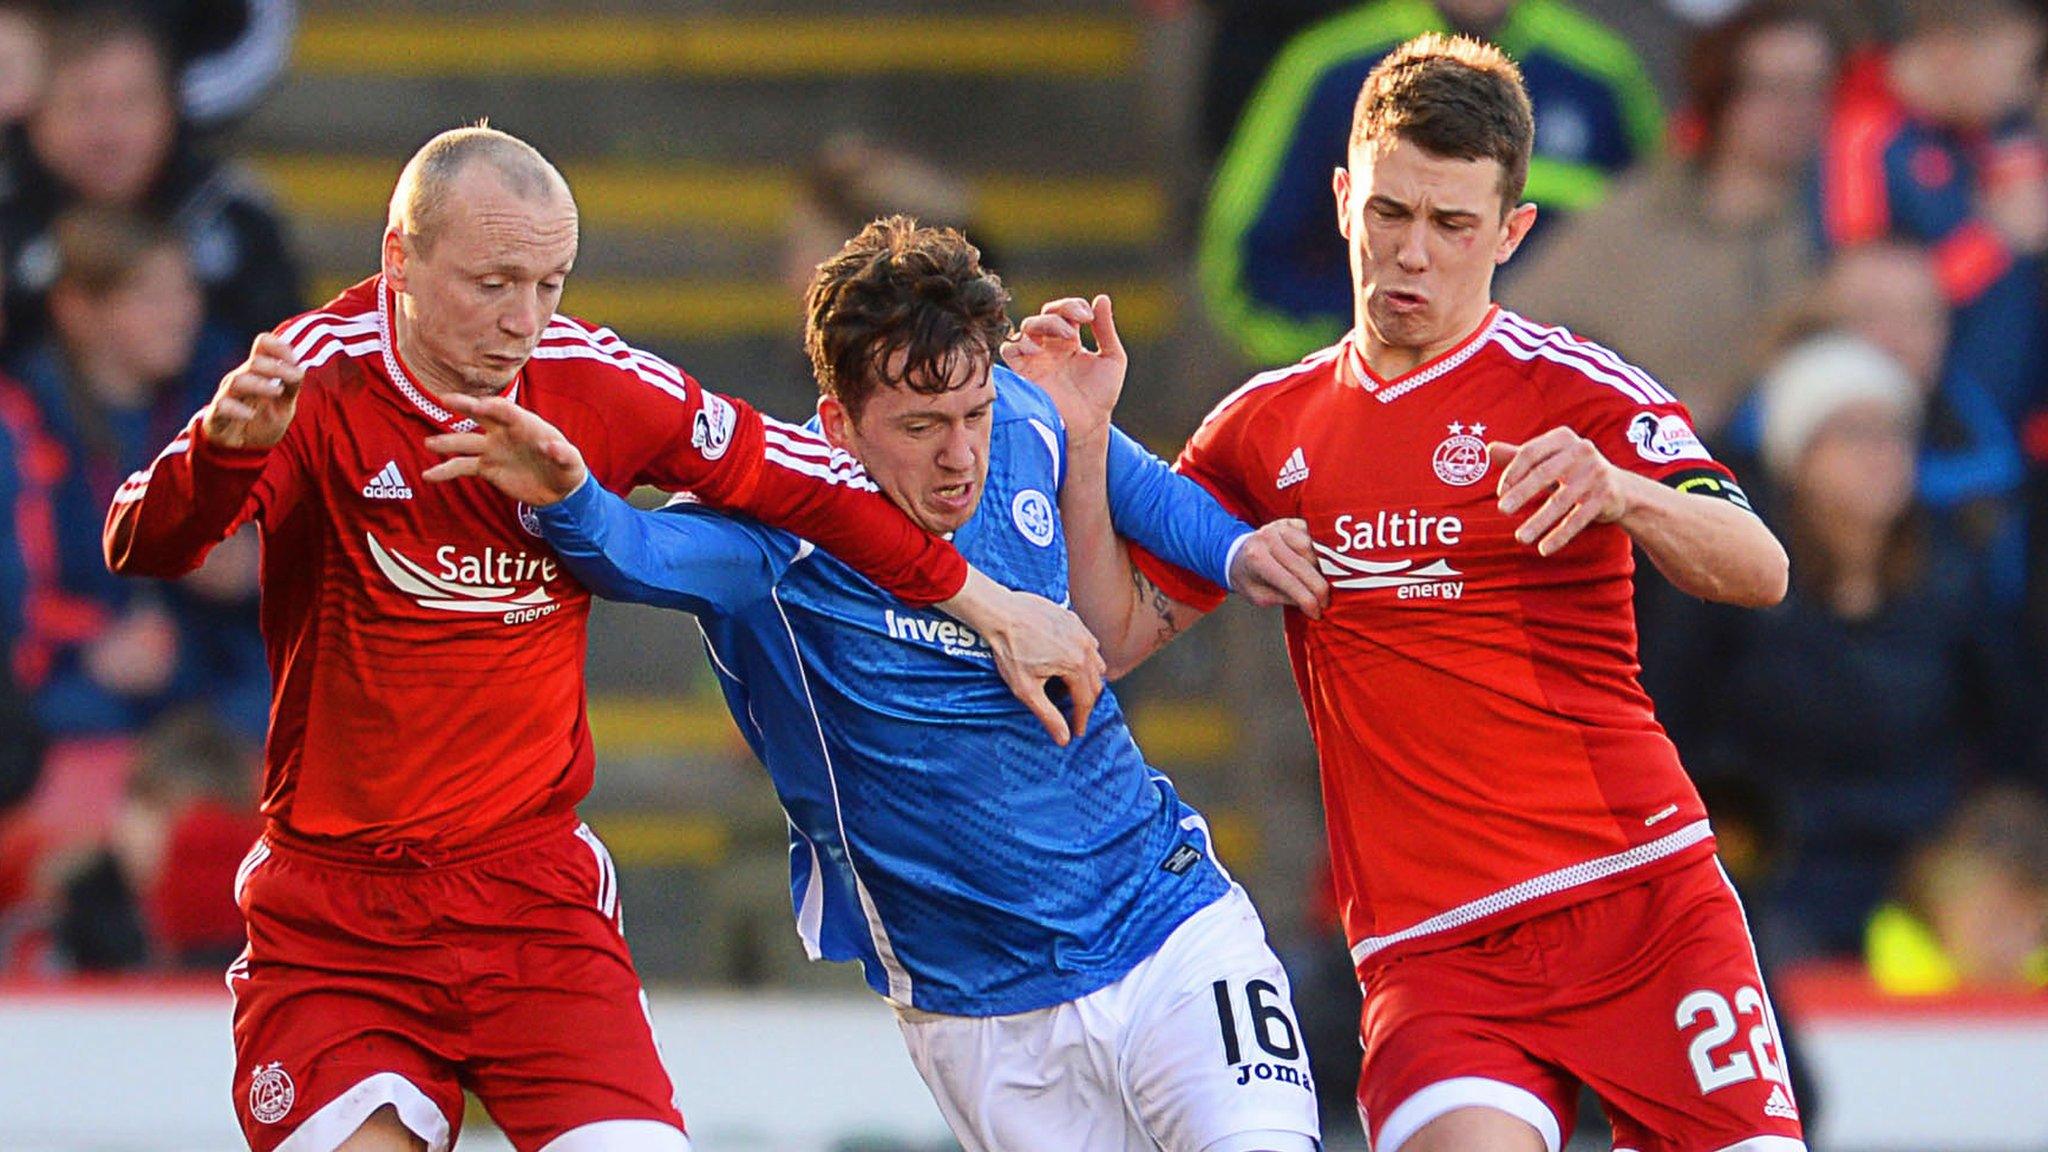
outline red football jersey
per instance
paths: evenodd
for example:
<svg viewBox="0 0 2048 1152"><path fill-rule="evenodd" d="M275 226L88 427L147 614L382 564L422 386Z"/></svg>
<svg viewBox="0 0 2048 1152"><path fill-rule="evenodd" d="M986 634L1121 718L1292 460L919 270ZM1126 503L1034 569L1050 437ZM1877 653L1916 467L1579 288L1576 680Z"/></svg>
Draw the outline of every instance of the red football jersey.
<svg viewBox="0 0 2048 1152"><path fill-rule="evenodd" d="M1549 559L1512 537L1523 516L1501 515L1486 442L1520 443L1561 424L1592 440L1614 463L1665 482L1740 490L1693 436L1685 409L1655 381L1602 348L1495 308L1460 346L1394 380L1375 377L1352 337L1287 369L1259 375L1223 401L1196 432L1176 464L1248 522L1305 518L1333 599L1320 622L1290 611L1285 624L1290 657L1318 749L1336 892L1355 961L1376 961L1416 942L1443 944L1580 899L1712 852L1704 810L1638 681L1630 540L1619 526L1596 525ZM1184 602L1211 607L1218 590L1141 554L1148 575Z"/></svg>
<svg viewBox="0 0 2048 1152"><path fill-rule="evenodd" d="M583 684L589 594L556 562L530 510L479 479L427 484L421 474L441 459L423 444L432 433L470 429L410 379L392 338L389 294L377 277L277 329L308 371L291 427L277 447L260 451L229 450L207 443L198 419L116 494L105 531L108 563L119 572L172 577L196 567L212 546L248 519L263 531L262 620L274 688L262 810L298 835L452 848L526 817L567 812L589 791L593 763ZM709 504L740 510L811 539L912 602L925 605L957 594L967 571L956 550L922 532L855 471L834 467L825 443L700 387L684 373L602 329L556 315L508 395L561 429L582 451L597 482L617 492L642 484L690 490Z"/></svg>

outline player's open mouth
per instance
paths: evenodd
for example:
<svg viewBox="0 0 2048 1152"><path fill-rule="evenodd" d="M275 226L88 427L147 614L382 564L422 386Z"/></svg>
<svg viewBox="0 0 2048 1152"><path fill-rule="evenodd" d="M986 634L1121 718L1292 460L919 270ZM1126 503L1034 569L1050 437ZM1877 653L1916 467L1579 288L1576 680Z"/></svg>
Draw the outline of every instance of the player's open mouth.
<svg viewBox="0 0 2048 1152"><path fill-rule="evenodd" d="M1427 305L1427 297L1420 293L1401 290L1388 290L1382 294L1390 306L1397 311L1406 312L1418 310Z"/></svg>
<svg viewBox="0 0 2048 1152"><path fill-rule="evenodd" d="M934 499L941 504L956 507L965 504L972 494L973 484L964 482L959 484L932 489Z"/></svg>

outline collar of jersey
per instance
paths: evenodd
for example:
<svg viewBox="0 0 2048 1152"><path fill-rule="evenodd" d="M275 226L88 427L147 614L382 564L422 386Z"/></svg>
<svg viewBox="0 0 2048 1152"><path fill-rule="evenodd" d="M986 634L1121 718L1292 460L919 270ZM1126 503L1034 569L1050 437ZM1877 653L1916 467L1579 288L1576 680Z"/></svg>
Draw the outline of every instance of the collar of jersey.
<svg viewBox="0 0 2048 1152"><path fill-rule="evenodd" d="M429 393L415 384L404 367L397 349L391 312L389 287L381 274L376 283L377 325L382 362L391 383L398 392L411 406L441 427L454 432L473 432L478 426L473 419L457 416L435 402ZM501 394L517 403L520 383L523 379L523 370Z"/></svg>
<svg viewBox="0 0 2048 1152"><path fill-rule="evenodd" d="M1370 367L1355 329L1345 337L1346 348L1343 362L1350 381L1377 397L1382 402L1390 402L1447 374L1465 362L1480 349L1499 316L1500 306L1493 303L1477 326L1459 344L1409 371L1389 379L1380 378Z"/></svg>

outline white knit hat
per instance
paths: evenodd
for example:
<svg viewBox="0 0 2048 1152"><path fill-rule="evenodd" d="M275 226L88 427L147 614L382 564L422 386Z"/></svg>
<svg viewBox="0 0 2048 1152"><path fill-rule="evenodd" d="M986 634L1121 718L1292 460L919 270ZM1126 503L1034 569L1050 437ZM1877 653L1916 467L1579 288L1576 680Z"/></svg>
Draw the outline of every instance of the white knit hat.
<svg viewBox="0 0 2048 1152"><path fill-rule="evenodd" d="M1923 397L1906 369L1894 358L1861 338L1832 332L1803 341L1779 357L1766 372L1758 388L1761 407L1761 448L1764 465L1781 481L1789 476L1815 435L1841 410L1859 402L1878 401L1892 406L1910 426L1918 426Z"/></svg>

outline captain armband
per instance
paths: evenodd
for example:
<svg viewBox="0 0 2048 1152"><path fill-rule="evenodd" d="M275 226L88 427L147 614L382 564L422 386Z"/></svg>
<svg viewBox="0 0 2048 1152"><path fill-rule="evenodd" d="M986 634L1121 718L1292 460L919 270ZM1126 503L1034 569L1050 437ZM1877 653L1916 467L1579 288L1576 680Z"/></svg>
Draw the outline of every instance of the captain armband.
<svg viewBox="0 0 2048 1152"><path fill-rule="evenodd" d="M1751 502L1742 488L1735 480L1721 473L1704 469L1693 469L1667 476L1663 482L1681 492L1722 499L1746 511L1754 512Z"/></svg>

